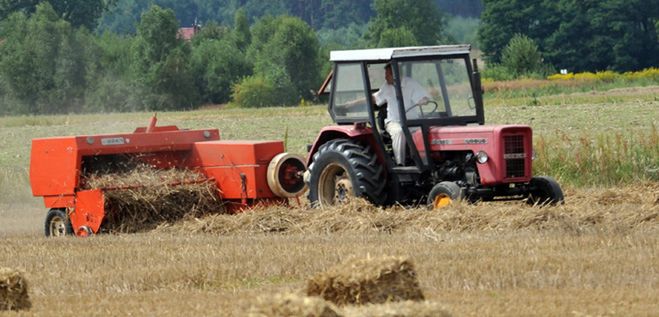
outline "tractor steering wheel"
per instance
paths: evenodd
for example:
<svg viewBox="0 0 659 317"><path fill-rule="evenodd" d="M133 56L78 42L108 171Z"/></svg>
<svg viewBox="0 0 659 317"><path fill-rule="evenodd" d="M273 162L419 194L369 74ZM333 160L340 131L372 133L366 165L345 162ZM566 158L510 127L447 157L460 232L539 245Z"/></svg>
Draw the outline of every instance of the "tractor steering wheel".
<svg viewBox="0 0 659 317"><path fill-rule="evenodd" d="M437 113L438 105L438 104L436 101L432 100L426 100L428 101L424 104L419 103L414 105L408 109L406 110L406 114L410 112L413 109L417 107L419 108L421 115L421 117L424 117L424 115L423 111L421 107L430 103L435 105L434 106L433 109L429 112L427 113L430 115L436 113Z"/></svg>

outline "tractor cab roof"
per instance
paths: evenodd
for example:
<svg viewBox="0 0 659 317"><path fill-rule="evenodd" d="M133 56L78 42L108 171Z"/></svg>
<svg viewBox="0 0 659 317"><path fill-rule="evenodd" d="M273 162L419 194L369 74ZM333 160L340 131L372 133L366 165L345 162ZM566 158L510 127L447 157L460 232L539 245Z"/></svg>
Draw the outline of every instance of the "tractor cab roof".
<svg viewBox="0 0 659 317"><path fill-rule="evenodd" d="M335 62L355 62L368 61L366 62L388 61L399 58L409 58L429 56L448 55L454 55L469 54L471 46L467 44L461 44L459 45L450 45L428 46L410 47L388 48L367 49L355 50L330 51L330 61Z"/></svg>
<svg viewBox="0 0 659 317"><path fill-rule="evenodd" d="M330 51L330 61L334 63L365 62L369 63L388 62L394 59L437 56L464 55L470 55L471 45L467 44L459 44L455 45L422 46L410 47L379 48L373 49L345 50ZM319 96L328 94L334 71L330 71L315 95Z"/></svg>

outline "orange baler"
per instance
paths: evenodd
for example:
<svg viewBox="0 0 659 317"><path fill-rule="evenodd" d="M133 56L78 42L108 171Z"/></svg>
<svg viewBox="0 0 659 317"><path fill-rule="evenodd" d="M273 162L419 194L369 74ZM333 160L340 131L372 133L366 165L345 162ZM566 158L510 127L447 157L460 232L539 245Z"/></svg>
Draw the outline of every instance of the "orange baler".
<svg viewBox="0 0 659 317"><path fill-rule="evenodd" d="M224 202L227 209L234 212L259 204L287 204L289 198L299 197L306 188L301 178L306 166L301 158L284 152L283 141L221 141L219 129L185 130L172 126L156 126L155 116L147 127L137 128L133 133L58 137L33 139L31 148L30 179L33 195L43 197L45 205L50 210L46 220L46 235L66 234L65 225L69 225L75 235L84 236L99 232L105 213L104 193L107 189L101 188L88 190L81 187L82 174L93 172L95 168L129 158L159 169L177 168L194 170L204 175L207 181L214 181L218 189L217 195Z"/></svg>

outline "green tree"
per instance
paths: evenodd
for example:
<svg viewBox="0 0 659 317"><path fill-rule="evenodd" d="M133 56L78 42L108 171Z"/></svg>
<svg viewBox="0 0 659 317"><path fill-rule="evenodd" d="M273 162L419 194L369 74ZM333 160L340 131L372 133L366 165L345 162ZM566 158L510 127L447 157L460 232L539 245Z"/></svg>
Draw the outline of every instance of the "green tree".
<svg viewBox="0 0 659 317"><path fill-rule="evenodd" d="M364 25L371 19L374 14L371 4L372 0L343 0L339 1L335 0L323 0L320 6L320 10L322 13L322 22L318 23L324 28L329 29L338 29L348 27L353 24Z"/></svg>
<svg viewBox="0 0 659 317"><path fill-rule="evenodd" d="M92 31L97 25L98 20L107 8L113 4L114 0L23 0L0 0L0 20L14 12L19 11L30 13L34 12L39 3L49 3L59 17L71 23L73 27L85 26Z"/></svg>
<svg viewBox="0 0 659 317"><path fill-rule="evenodd" d="M220 25L214 22L209 22L211 23L206 24L200 29L198 31L192 39L193 46L197 46L202 43L209 40L221 40L227 38L228 36L232 36L231 31L228 27Z"/></svg>
<svg viewBox="0 0 659 317"><path fill-rule="evenodd" d="M143 14L138 29L138 33L134 44L132 70L134 79L141 88L144 94L144 101L143 108L148 109L173 109L188 108L194 105L198 94L193 83L189 55L189 49L184 42L177 38L178 24L173 11L169 9L164 9L158 6L153 6Z"/></svg>
<svg viewBox="0 0 659 317"><path fill-rule="evenodd" d="M235 41L237 46L241 51L245 51L251 42L251 34L249 28L249 24L248 19L246 13L244 9L239 9L241 10L236 11L234 19L234 32L233 30Z"/></svg>
<svg viewBox="0 0 659 317"><path fill-rule="evenodd" d="M459 1L451 0L436 0L437 4L443 11L455 16L476 18L480 17L483 9L483 5L481 0L463 0Z"/></svg>
<svg viewBox="0 0 659 317"><path fill-rule="evenodd" d="M635 70L659 64L659 44L655 22L659 12L659 7L654 1L632 0L604 0L600 1L562 0L485 0L485 9L479 31L480 46L489 62L500 62L503 49L512 35L518 33L523 34L534 40L545 54L545 60L553 66L579 72L612 69L620 71Z"/></svg>
<svg viewBox="0 0 659 317"><path fill-rule="evenodd" d="M380 43L382 36L387 30L403 28L407 29L414 37L420 45L434 45L443 42L446 38L443 32L446 23L444 17L439 10L436 4L431 0L374 0L374 7L377 15L370 20L366 39L371 45L376 46Z"/></svg>
<svg viewBox="0 0 659 317"><path fill-rule="evenodd" d="M284 69L273 64L266 74L257 74L247 77L242 80L232 88L232 100L238 105L242 107L257 107L280 106L292 105L300 100L296 96L295 89Z"/></svg>
<svg viewBox="0 0 659 317"><path fill-rule="evenodd" d="M388 29L382 32L380 38L378 45L380 47L391 47L410 46L414 46L418 45L418 41L416 39L414 35L410 30L403 26L398 28L392 29Z"/></svg>
<svg viewBox="0 0 659 317"><path fill-rule="evenodd" d="M37 4L35 13L29 17L22 12L14 13L2 23L4 41L0 48L0 73L4 80L6 93L5 99L9 99L21 104L17 110L23 113L63 113L79 111L84 101L88 63L92 58L88 52L93 45L92 37L87 31L74 30L69 23L61 19L48 3Z"/></svg>
<svg viewBox="0 0 659 317"><path fill-rule="evenodd" d="M487 61L497 63L501 62L501 52L515 34L524 34L536 41L542 51L548 51L545 47L545 41L558 27L561 21L559 3L553 0L484 0L485 9L482 15L480 27L478 31L478 38L480 47L483 51Z"/></svg>
<svg viewBox="0 0 659 317"><path fill-rule="evenodd" d="M318 58L319 52L319 45L314 31L303 21L298 18L285 16L275 18L267 17L256 23L252 29L252 43L248 51L248 56L255 61L255 74L266 74L266 78L276 78L280 85L291 83L294 88L294 99L310 98L312 89L316 88L320 79ZM267 76L274 69L282 69L285 76Z"/></svg>
<svg viewBox="0 0 659 317"><path fill-rule="evenodd" d="M129 111L142 110L140 96L141 94L136 91L137 87L130 82L131 48L133 44L133 37L122 36L107 32L95 39L96 48L90 49L89 56L94 56L91 62L87 63L88 72L87 77L87 89L85 93L85 100L84 111L90 112L107 111Z"/></svg>
<svg viewBox="0 0 659 317"><path fill-rule="evenodd" d="M527 36L520 34L516 34L510 41L508 45L503 49L502 56L502 64L515 76L529 75L541 73L543 69L543 61L542 56L535 42Z"/></svg>
<svg viewBox="0 0 659 317"><path fill-rule="evenodd" d="M223 103L230 100L232 86L241 79L251 74L252 66L247 60L245 56L231 40L225 39L223 40L208 40L201 43L194 48L192 56L192 68L195 78L195 82L204 102L217 103Z"/></svg>

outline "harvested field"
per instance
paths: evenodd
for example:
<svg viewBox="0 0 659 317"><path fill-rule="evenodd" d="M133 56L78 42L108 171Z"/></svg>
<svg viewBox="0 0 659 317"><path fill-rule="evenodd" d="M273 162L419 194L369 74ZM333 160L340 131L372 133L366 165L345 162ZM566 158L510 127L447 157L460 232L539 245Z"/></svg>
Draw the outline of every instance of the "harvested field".
<svg viewBox="0 0 659 317"><path fill-rule="evenodd" d="M344 317L450 317L451 315L444 306L438 303L429 302L407 301L375 305L353 306L347 306L343 308Z"/></svg>
<svg viewBox="0 0 659 317"><path fill-rule="evenodd" d="M263 296L259 298L257 303L251 307L247 316L252 317L275 317L279 316L284 317L339 317L343 315L337 312L338 308L321 298L315 297L309 297L292 294L276 294L278 295Z"/></svg>
<svg viewBox="0 0 659 317"><path fill-rule="evenodd" d="M550 207L531 207L522 202L495 202L472 205L464 203L454 205L440 211L429 211L424 208L408 209L397 207L385 209L376 207L362 200L353 200L346 206L321 210L302 208L292 210L285 207L258 209L236 215L212 215L202 218L192 219L170 225L160 226L156 231L174 233L195 232L225 235L257 233L321 234L347 232L354 233L369 233L376 232L393 233L426 232L431 235L437 232L520 231L557 231L573 235L604 231L610 232L625 233L638 228L656 226L659 222L659 183L647 183L640 186L631 186L614 189L588 189L567 191L565 205Z"/></svg>
<svg viewBox="0 0 659 317"><path fill-rule="evenodd" d="M336 312L346 316L377 316L409 312L408 304L419 308L433 306L455 316L656 316L659 311L659 239L657 174L624 167L629 161L624 145L651 141L653 127L659 127L659 105L655 88L618 92L494 98L487 94L486 121L493 124L531 124L537 142L544 137L547 151L554 154L556 163L538 172L556 177L566 191L567 203L562 207L532 208L517 202L456 205L440 212L394 208L383 210L356 202L351 206L334 210L319 210L302 207L262 209L233 216L199 216L161 225L155 230L133 234L104 234L85 239L72 238L52 239L43 238L43 223L46 212L42 201L31 197L28 181L30 138L130 131L146 122L151 113L8 117L0 118L0 266L19 269L29 281L30 311L2 312L0 316L190 316L246 316L260 298L274 294L299 292L314 275L350 258L392 256L412 259L427 302L382 304L375 307L343 306ZM233 109L173 112L162 115L163 123L189 128L220 127L223 139L283 139L288 135L287 150L301 155L317 135L320 128L330 122L326 106L256 109ZM576 170L574 179L566 178L564 160L576 165L576 155L594 153L580 157L586 165L601 159L617 173L601 174L598 169ZM630 160L652 172L658 167L656 147L638 153L643 160ZM625 136L620 148L603 141L603 147L582 147L582 139L596 140L605 136L616 142L618 134Z"/></svg>
<svg viewBox="0 0 659 317"><path fill-rule="evenodd" d="M126 172L101 174L88 176L85 184L87 189L104 189L106 214L102 227L102 231L109 232L137 232L150 230L164 223L172 223L185 218L201 217L213 213L222 213L224 208L219 197L219 191L213 182L208 180L202 175L194 171L174 169L156 169L143 165Z"/></svg>
<svg viewBox="0 0 659 317"><path fill-rule="evenodd" d="M318 297L309 297L291 293L289 294L279 294L259 297L254 304L252 304L248 311L247 316L252 317L451 317L444 306L438 303L422 301L411 301L393 302L381 304L351 305L340 307L335 306L331 303Z"/></svg>
<svg viewBox="0 0 659 317"><path fill-rule="evenodd" d="M307 296L318 296L338 305L346 305L351 304L355 305L374 304L411 300L412 301L424 301L424 296L419 286L417 275L411 260L397 257L384 257L374 258L368 257L364 259L360 258L351 259L343 263L333 266L326 271L315 275L307 283L306 292Z"/></svg>
<svg viewBox="0 0 659 317"><path fill-rule="evenodd" d="M8 268L0 267L0 311L13 310L23 310L31 308L31 303L28 292L28 284L23 274L15 270Z"/></svg>

